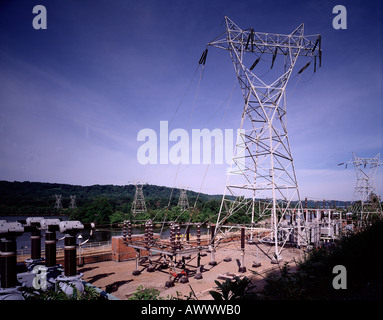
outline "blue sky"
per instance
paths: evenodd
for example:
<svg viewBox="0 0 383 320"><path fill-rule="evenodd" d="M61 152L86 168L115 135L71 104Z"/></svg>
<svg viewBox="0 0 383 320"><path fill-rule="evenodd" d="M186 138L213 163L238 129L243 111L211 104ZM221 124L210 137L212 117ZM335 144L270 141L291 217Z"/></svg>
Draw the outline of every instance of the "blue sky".
<svg viewBox="0 0 383 320"><path fill-rule="evenodd" d="M197 70L200 56L208 43L224 31L223 17L228 16L242 29L253 27L255 31L288 34L304 21L306 34L322 34L323 66L313 75L311 69L287 87L287 125L301 197L320 200L325 199L351 200L356 179L352 166L346 170L336 164L352 159L352 151L362 157L372 157L383 152L383 90L382 37L383 5L380 0L362 1L351 0L285 1L280 0L224 1L142 1L35 0L31 1L1 1L0 9L0 180L55 182L85 185L100 184L125 185L137 180L168 186L187 186L193 190L212 194L224 192L227 165L140 165L137 160L137 151L142 142L137 141L137 133L146 127L159 132L160 121L172 121L169 129L239 128L243 102L228 52L210 48L202 78ZM33 7L40 4L46 6L48 17L47 30L36 30L32 27ZM347 30L334 30L332 9L338 3L347 8ZM379 168L376 178L378 193L383 194L383 168Z"/></svg>

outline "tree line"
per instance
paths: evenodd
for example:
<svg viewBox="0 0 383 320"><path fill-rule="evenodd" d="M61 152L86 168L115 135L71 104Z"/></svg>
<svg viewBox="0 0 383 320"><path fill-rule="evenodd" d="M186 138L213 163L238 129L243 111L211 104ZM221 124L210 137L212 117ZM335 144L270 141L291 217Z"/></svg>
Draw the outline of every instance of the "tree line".
<svg viewBox="0 0 383 320"><path fill-rule="evenodd" d="M112 185L100 185L84 186L54 183L31 182L27 181L21 182L0 181L0 216L15 215L44 216L49 215L65 215L72 219L79 220L83 222L93 222L101 224L117 223L127 219L134 220L142 220L153 219L157 221L169 221L176 220L180 222L198 222L215 221L221 203L222 195L216 195L198 194L193 191L186 191L191 209L182 213L177 205L181 190L163 186L149 185L144 185L143 190L147 211L133 216L131 209L135 192L135 185L126 185L122 186ZM232 216L229 222L238 223L250 223L250 217L239 215ZM56 195L62 194L62 209L55 209ZM69 208L70 200L70 195L76 195L76 208Z"/></svg>

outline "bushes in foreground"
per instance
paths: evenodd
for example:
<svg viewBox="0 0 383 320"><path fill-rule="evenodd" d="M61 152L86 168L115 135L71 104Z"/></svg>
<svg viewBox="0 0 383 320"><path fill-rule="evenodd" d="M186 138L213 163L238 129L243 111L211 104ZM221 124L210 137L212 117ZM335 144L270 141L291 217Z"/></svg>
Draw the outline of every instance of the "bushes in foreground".
<svg viewBox="0 0 383 320"><path fill-rule="evenodd" d="M293 272L285 264L279 273L271 273L266 278L266 284L260 295L262 299L281 299L285 300L318 299L332 300L337 299L357 299L370 300L381 299L383 296L383 258L381 254L381 250L383 243L383 220L379 220L361 231L341 238L339 242L329 247L323 247L309 251L298 264L298 270ZM339 264L345 267L347 272L346 276L347 289L334 289L333 284L334 277L338 274L333 274L333 268Z"/></svg>

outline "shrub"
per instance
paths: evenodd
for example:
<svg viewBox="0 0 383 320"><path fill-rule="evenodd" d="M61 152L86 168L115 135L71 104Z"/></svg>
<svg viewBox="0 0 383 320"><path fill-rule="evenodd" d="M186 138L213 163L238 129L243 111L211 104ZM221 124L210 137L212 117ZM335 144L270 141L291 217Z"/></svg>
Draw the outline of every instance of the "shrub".
<svg viewBox="0 0 383 320"><path fill-rule="evenodd" d="M130 296L128 300L161 300L163 299L159 297L160 293L160 291L154 288L146 288L141 285L137 287L136 292L133 293L132 296Z"/></svg>

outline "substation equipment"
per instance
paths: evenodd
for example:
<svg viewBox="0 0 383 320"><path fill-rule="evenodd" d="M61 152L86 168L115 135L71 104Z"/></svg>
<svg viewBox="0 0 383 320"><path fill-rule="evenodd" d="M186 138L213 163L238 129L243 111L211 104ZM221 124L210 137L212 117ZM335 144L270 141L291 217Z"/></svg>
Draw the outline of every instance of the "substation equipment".
<svg viewBox="0 0 383 320"><path fill-rule="evenodd" d="M214 40L209 42L199 61L199 65L205 65L209 47L215 47L229 52L244 100L239 133L235 148L231 167L216 222L209 225L210 234L208 238L201 237L201 223L190 223L182 224L176 221L160 222L164 228L165 222L170 230L169 239L163 239L153 232L155 222L150 219L145 222L145 234L138 236L132 232L134 221L123 221L122 239L125 245L134 249L136 256L136 266L132 273L137 277L145 270L149 272L166 272L169 276L164 287L173 287L175 282L186 283L191 276L197 279L203 279L204 266L201 262L201 257L210 254L209 269L217 265L215 253L219 245L227 241L240 240L241 259L237 260L239 273L246 273L245 258L245 244L265 244L272 250L271 263L282 262L282 249L287 245L300 247L316 246L335 239L344 232L353 230L352 215L333 208L307 208L307 203L303 206L300 197L286 122L286 87L299 60L303 59L297 77L312 64L316 72L322 61L321 35L304 35L304 23L289 34L280 34L256 32L253 28L242 30L229 18L225 17L226 30ZM24 299L20 292L20 287L61 288L69 295L73 294L73 285L80 291L84 290L83 283L76 269L76 234L86 228L95 229L94 224L83 224L78 221L60 221L56 219L30 218L23 222L0 221L0 256L1 278L0 299ZM26 261L26 270L17 273L16 246L17 237L26 232L31 232L32 257ZM138 213L147 212L143 192L143 184L137 183L132 208L133 219ZM64 268L56 263L56 231L65 233ZM251 224L231 225L226 222L235 214L251 215ZM185 189L182 189L178 204L183 212L190 210ZM45 260L41 256L41 231L45 231ZM56 209L61 207L61 195L56 195ZM71 198L71 206L75 207L75 197ZM196 234L192 240L190 236L192 228ZM181 227L185 227L185 233L181 235Z"/></svg>
<svg viewBox="0 0 383 320"><path fill-rule="evenodd" d="M181 257L183 261L191 254L195 254L199 257L201 253L209 251L211 257L208 265L215 266L215 252L219 244L236 232L241 242L241 260L238 264L240 273L247 269L244 265L245 241L250 244L264 243L273 249L273 254L267 254L272 263L279 263L282 259L281 251L286 244L299 247L316 246L333 241L343 232L353 229L351 216L333 208L312 209L302 205L286 126L286 87L292 76L294 67L298 65L298 58L302 60L300 69L295 76L299 76L311 65L316 73L322 62L321 35L304 35L304 23L289 34L280 34L256 32L253 28L242 30L229 18L225 17L226 30L214 40L209 42L199 61L199 65L205 66L209 48L215 47L229 52L244 99L244 104L240 124L240 129L231 166L216 223L211 225L211 237L203 247L201 242L194 244L184 238L180 242L178 221L168 223L170 227L170 240L154 239L152 234L153 220L147 220L144 240L138 240L131 233L132 221L125 221L123 236L126 245L136 250L136 269L133 274L140 275L139 266L142 260L139 252L148 252L147 271L153 272L155 268L152 253L159 254L160 258L155 261L161 266L174 268L176 257ZM251 224L233 225L227 224L228 218L237 213L251 216ZM200 228L200 225L187 223L186 234L191 226ZM172 285L170 276L168 284ZM283 60L277 57L282 56Z"/></svg>
<svg viewBox="0 0 383 320"><path fill-rule="evenodd" d="M204 267L201 263L201 257L206 255L209 250L208 241L203 244L201 237L201 225L190 223L186 225L185 233L181 236L181 224L174 222L168 222L170 233L168 239L162 239L153 233L153 220L147 220L145 224L145 230L144 237L136 237L132 232L132 221L124 221L123 226L123 240L125 245L134 249L136 253L136 267L132 274L138 277L145 268L147 272L161 271L169 274L169 280L165 282L165 287L170 287L174 286L174 282L187 283L189 277L193 276L197 279L202 279L202 274ZM196 237L193 241L190 238L190 230L195 227ZM191 254L196 254L196 261L192 262ZM216 262L212 260L208 263L213 266ZM182 272L177 273L178 268ZM145 251L147 255L143 257ZM139 266L144 266L141 270Z"/></svg>
<svg viewBox="0 0 383 320"><path fill-rule="evenodd" d="M69 296L73 295L74 287L81 293L84 289L84 283L81 278L83 274L77 272L76 250L77 246L76 235L84 229L94 230L95 226L93 223L88 224L77 221L61 221L58 219L49 219L38 217L30 217L23 221L11 222L4 220L0 220L0 300L24 300L22 288L27 288L47 290L54 288L56 291L59 287ZM31 245L31 258L27 259L24 263L17 264L17 238L25 233L30 233ZM61 232L64 236L64 267L56 262L56 232ZM45 258L41 258L41 232L45 230Z"/></svg>
<svg viewBox="0 0 383 320"><path fill-rule="evenodd" d="M375 181L375 177L378 167L383 164L379 159L380 156L379 152L374 158L365 158L357 156L354 152L352 153L352 160L345 163L338 164L338 166L343 165L347 168L348 164L353 165L357 178L352 200L351 204L348 209L350 213L357 215L359 225L361 226L365 225L372 214L376 214L381 217L383 213L380 197L377 195Z"/></svg>

